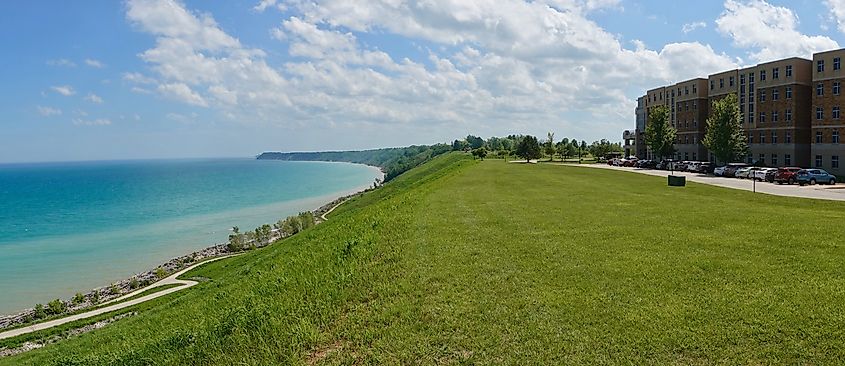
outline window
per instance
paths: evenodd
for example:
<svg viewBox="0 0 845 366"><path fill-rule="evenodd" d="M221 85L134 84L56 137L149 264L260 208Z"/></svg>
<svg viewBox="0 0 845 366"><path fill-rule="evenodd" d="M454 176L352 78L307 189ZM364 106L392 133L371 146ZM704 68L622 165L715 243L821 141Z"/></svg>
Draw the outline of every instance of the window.
<svg viewBox="0 0 845 366"><path fill-rule="evenodd" d="M697 161L698 160L697 158L697 154L698 153L694 152L692 154L692 159L693 161Z"/></svg>
<svg viewBox="0 0 845 366"><path fill-rule="evenodd" d="M759 95L759 101L761 102L765 102L766 98L766 95L765 90L760 90Z"/></svg>
<svg viewBox="0 0 845 366"><path fill-rule="evenodd" d="M787 131L785 134L785 141L787 144L791 144L792 142L792 135L790 131Z"/></svg>
<svg viewBox="0 0 845 366"><path fill-rule="evenodd" d="M835 119L839 119L840 115L840 107L836 106L832 107L832 118Z"/></svg>
<svg viewBox="0 0 845 366"><path fill-rule="evenodd" d="M741 85L740 88L740 93L743 98L746 90L745 85Z"/></svg>
<svg viewBox="0 0 845 366"><path fill-rule="evenodd" d="M776 154L771 154L771 165L774 167L778 166L778 155Z"/></svg>
<svg viewBox="0 0 845 366"><path fill-rule="evenodd" d="M690 153L686 152L684 154L684 160L689 160L689 154Z"/></svg>
<svg viewBox="0 0 845 366"><path fill-rule="evenodd" d="M816 92L817 96L823 96L824 94L824 87L823 83L818 83L816 88Z"/></svg>
<svg viewBox="0 0 845 366"><path fill-rule="evenodd" d="M791 121L792 119L792 111L791 109L787 109L786 111L785 109L785 120L787 121Z"/></svg>
<svg viewBox="0 0 845 366"><path fill-rule="evenodd" d="M818 143L822 143L823 138L822 137L822 132L818 131L817 130L815 137L815 142Z"/></svg>
<svg viewBox="0 0 845 366"><path fill-rule="evenodd" d="M831 156L831 166L832 168L837 169L839 168L839 156L833 155L835 156Z"/></svg>
<svg viewBox="0 0 845 366"><path fill-rule="evenodd" d="M834 144L838 144L840 142L839 139L839 134L838 130L834 130L832 133L832 141Z"/></svg>
<svg viewBox="0 0 845 366"><path fill-rule="evenodd" d="M732 76L729 79L729 86L732 87L734 86L735 82L735 78L736 77Z"/></svg>
<svg viewBox="0 0 845 366"><path fill-rule="evenodd" d="M689 104L688 102L684 102L684 109L685 111L689 111Z"/></svg>
<svg viewBox="0 0 845 366"><path fill-rule="evenodd" d="M779 113L777 111L773 111L772 114L772 122L778 122L779 117Z"/></svg>
<svg viewBox="0 0 845 366"><path fill-rule="evenodd" d="M684 144L689 144L689 137L687 134L684 139Z"/></svg>
<svg viewBox="0 0 845 366"><path fill-rule="evenodd" d="M697 119L694 119L693 122L693 128L697 128Z"/></svg>
<svg viewBox="0 0 845 366"><path fill-rule="evenodd" d="M784 157L784 164L787 166L792 165L791 159L791 155L789 154L785 154Z"/></svg>
<svg viewBox="0 0 845 366"><path fill-rule="evenodd" d="M748 80L750 84L753 84L754 82L754 73L749 73L748 76Z"/></svg>
<svg viewBox="0 0 845 366"><path fill-rule="evenodd" d="M710 90L713 90L714 88L714 80L710 80Z"/></svg>
<svg viewBox="0 0 845 366"><path fill-rule="evenodd" d="M693 106L693 110L697 110L697 100L694 100L692 104Z"/></svg>
<svg viewBox="0 0 845 366"><path fill-rule="evenodd" d="M785 91L785 95L786 99L791 99L792 97L792 87L786 87Z"/></svg>
<svg viewBox="0 0 845 366"><path fill-rule="evenodd" d="M816 119L818 120L822 120L823 118L823 108L821 107L817 107L816 110Z"/></svg>
<svg viewBox="0 0 845 366"><path fill-rule="evenodd" d="M777 144L778 136L776 131L772 131L771 138L771 143L773 144Z"/></svg>
<svg viewBox="0 0 845 366"><path fill-rule="evenodd" d="M779 68L773 68L772 73L772 78L774 79L778 79L779 77Z"/></svg>
<svg viewBox="0 0 845 366"><path fill-rule="evenodd" d="M725 79L721 78L719 80L719 85L720 89L723 88L724 88L724 80Z"/></svg>
<svg viewBox="0 0 845 366"><path fill-rule="evenodd" d="M749 133L748 138L748 144L753 144L753 134Z"/></svg>
<svg viewBox="0 0 845 366"><path fill-rule="evenodd" d="M779 100L779 89L773 89L772 92L772 100L775 101Z"/></svg>
<svg viewBox="0 0 845 366"><path fill-rule="evenodd" d="M766 79L766 72L765 70L761 70L760 73L760 81L765 81Z"/></svg>
<svg viewBox="0 0 845 366"><path fill-rule="evenodd" d="M759 123L765 123L766 121L766 113L764 112L760 112L760 116Z"/></svg>
<svg viewBox="0 0 845 366"><path fill-rule="evenodd" d="M697 85L695 84L692 85L692 90L693 94L696 94L697 92Z"/></svg>
<svg viewBox="0 0 845 366"><path fill-rule="evenodd" d="M754 108L755 104L752 103L748 105L749 109L749 113L754 113Z"/></svg>
<svg viewBox="0 0 845 366"><path fill-rule="evenodd" d="M745 75L743 74L741 75L740 76L740 85L745 85L746 79L745 80Z"/></svg>
<svg viewBox="0 0 845 366"><path fill-rule="evenodd" d="M764 132L760 132L760 144L765 144L765 138L766 136Z"/></svg>
<svg viewBox="0 0 845 366"><path fill-rule="evenodd" d="M815 167L820 168L822 167L822 162L823 158L822 155L816 155L815 158Z"/></svg>
<svg viewBox="0 0 845 366"><path fill-rule="evenodd" d="M837 57L833 59L833 70L840 70L841 66L841 59L838 57Z"/></svg>
<svg viewBox="0 0 845 366"><path fill-rule="evenodd" d="M817 72L823 72L824 70L824 60L818 60L817 63Z"/></svg>
<svg viewBox="0 0 845 366"><path fill-rule="evenodd" d="M759 163L763 165L765 165L765 154L761 154L763 153L759 154Z"/></svg>
<svg viewBox="0 0 845 366"><path fill-rule="evenodd" d="M750 113L749 113L748 117L749 117L748 123L750 124L754 123L754 114ZM751 107L754 105L749 105L749 107Z"/></svg>
<svg viewBox="0 0 845 366"><path fill-rule="evenodd" d="M690 87L686 86L684 88L684 93L685 95L689 95L689 88ZM680 91L679 94L680 96Z"/></svg>
<svg viewBox="0 0 845 366"><path fill-rule="evenodd" d="M841 87L841 83L839 82L834 82L833 85L832 89L833 95L840 95Z"/></svg>

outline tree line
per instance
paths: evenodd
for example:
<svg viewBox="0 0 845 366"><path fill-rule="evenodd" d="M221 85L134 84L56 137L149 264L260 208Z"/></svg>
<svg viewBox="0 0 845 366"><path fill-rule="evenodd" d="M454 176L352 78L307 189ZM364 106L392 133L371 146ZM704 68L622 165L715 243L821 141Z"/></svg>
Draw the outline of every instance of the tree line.
<svg viewBox="0 0 845 366"><path fill-rule="evenodd" d="M501 157L516 156L528 160L533 160L545 157L551 162L556 156L562 160L578 157L579 161L586 156L600 158L612 153L623 152L621 143L614 143L604 139L588 144L583 140L564 138L556 141L554 132L549 132L544 140L531 135L510 135L506 137L491 137L486 140L480 137L471 135L461 140L455 139L451 145L453 151L469 151L475 156L482 159L490 155Z"/></svg>

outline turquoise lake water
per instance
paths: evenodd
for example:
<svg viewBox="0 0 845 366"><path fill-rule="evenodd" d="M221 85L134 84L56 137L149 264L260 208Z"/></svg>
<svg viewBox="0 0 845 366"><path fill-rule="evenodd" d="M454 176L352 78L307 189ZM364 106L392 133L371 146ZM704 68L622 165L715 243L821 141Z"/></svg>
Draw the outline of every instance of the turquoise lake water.
<svg viewBox="0 0 845 366"><path fill-rule="evenodd" d="M305 210L312 210L335 198L370 186L381 174L376 168L344 163L291 162L244 159L206 159L143 161L59 163L0 165L0 314L8 314L56 298L68 298L77 292L84 292L149 269L171 258L226 241L231 226L250 229Z"/></svg>

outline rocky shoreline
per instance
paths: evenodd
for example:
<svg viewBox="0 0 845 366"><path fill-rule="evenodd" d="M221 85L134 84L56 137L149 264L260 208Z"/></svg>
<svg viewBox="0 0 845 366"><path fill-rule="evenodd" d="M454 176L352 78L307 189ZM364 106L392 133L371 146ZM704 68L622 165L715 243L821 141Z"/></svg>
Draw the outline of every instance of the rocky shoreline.
<svg viewBox="0 0 845 366"><path fill-rule="evenodd" d="M244 250L231 250L231 246L227 243L221 243L170 260L154 269L136 274L131 277L100 288L96 288L85 294L80 293L68 300L57 299L45 306L27 309L12 315L0 316L0 330L23 325L37 321L61 317L87 309L104 304L134 291L141 290L165 277L200 261L230 254ZM350 198L378 188L379 180L373 186L362 191L341 197L323 205L312 211L316 225L324 222L323 215ZM271 230L268 240L253 242L249 248L259 248L264 247L289 236L277 226Z"/></svg>

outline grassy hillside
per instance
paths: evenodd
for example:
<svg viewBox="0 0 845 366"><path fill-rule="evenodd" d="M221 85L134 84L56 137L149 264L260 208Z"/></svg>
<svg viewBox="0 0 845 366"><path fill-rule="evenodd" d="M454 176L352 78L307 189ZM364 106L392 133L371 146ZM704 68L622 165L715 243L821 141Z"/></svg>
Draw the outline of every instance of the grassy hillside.
<svg viewBox="0 0 845 366"><path fill-rule="evenodd" d="M188 275L212 278L186 292L161 299L140 313L101 330L19 356L0 360L0 364L248 364L438 364L443 363L568 364L839 364L845 359L845 294L843 204L761 195L695 184L670 190L663 178L589 168L514 164L497 161L475 162L450 153L397 178L394 182L337 210L330 221L281 244L209 265Z"/></svg>

